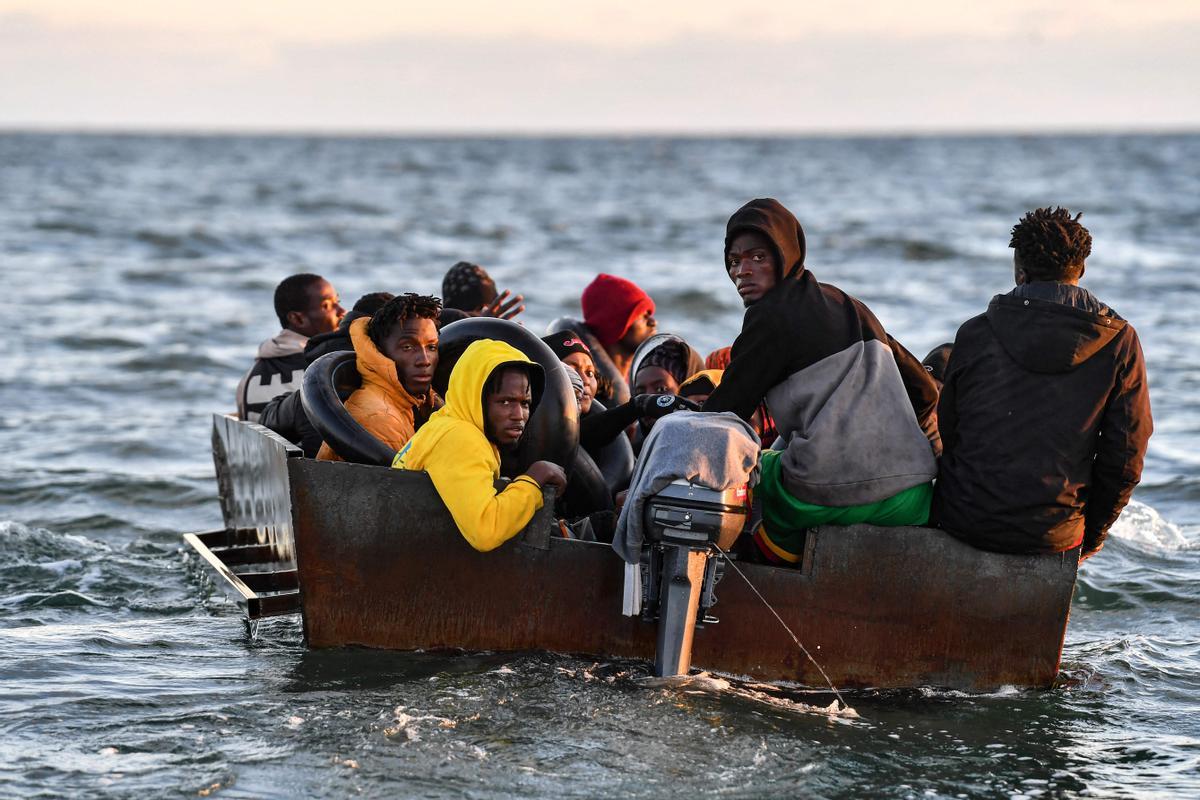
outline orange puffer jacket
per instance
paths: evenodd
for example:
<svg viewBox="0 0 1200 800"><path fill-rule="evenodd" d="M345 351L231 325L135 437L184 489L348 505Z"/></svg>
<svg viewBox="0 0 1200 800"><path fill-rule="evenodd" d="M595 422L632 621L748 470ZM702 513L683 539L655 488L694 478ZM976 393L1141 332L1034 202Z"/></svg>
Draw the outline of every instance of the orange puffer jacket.
<svg viewBox="0 0 1200 800"><path fill-rule="evenodd" d="M350 334L356 357L357 369L363 381L362 387L355 391L345 403L346 409L368 432L394 449L399 450L413 437L416 427L416 418L426 419L441 403L432 389L425 398L420 400L410 395L403 387L398 377L395 363L379 351L367 334L366 329L369 318L360 318L350 325ZM317 460L342 460L327 443L323 443L317 456Z"/></svg>

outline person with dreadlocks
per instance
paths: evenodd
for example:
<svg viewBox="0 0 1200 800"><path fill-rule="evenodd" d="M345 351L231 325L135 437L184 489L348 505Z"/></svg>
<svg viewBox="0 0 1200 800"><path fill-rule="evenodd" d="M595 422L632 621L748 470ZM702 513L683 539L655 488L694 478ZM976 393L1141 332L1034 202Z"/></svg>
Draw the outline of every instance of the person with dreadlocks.
<svg viewBox="0 0 1200 800"><path fill-rule="evenodd" d="M983 550L1016 553L1054 553L1081 547L1081 559L1096 554L1139 481L1152 424L1144 358L1135 328L1079 284L1092 243L1090 232L1065 208L1040 208L1025 215L1011 231L1016 288L992 299L986 312L965 322L958 330L945 371L937 413L943 448L933 505L934 521L952 535Z"/></svg>
<svg viewBox="0 0 1200 800"><path fill-rule="evenodd" d="M820 283L805 265L805 232L793 214L775 199L755 199L736 211L728 221L724 247L724 268L747 310L721 381L704 403L704 412L733 412L748 422L765 398L783 447L762 452L762 478L754 491L764 513L748 547L748 554L777 564L796 563L801 559L808 528L820 525L873 524L887 526L926 524L937 462L922 426L936 407L937 389L920 362L890 335L866 305L832 285Z"/></svg>
<svg viewBox="0 0 1200 800"><path fill-rule="evenodd" d="M438 359L438 322L442 305L437 298L406 293L387 302L370 317L356 320L350 325L350 335L362 384L345 403L346 409L369 433L398 451L412 438L416 430L442 404L431 386ZM342 460L327 442L322 444L317 459L322 460Z"/></svg>

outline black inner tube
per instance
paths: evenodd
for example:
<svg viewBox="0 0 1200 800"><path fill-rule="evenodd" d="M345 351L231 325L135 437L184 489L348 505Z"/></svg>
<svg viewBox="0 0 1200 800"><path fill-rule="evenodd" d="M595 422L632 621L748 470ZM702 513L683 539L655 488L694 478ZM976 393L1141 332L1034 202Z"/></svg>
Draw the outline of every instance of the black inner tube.
<svg viewBox="0 0 1200 800"><path fill-rule="evenodd" d="M635 466L636 458L629 437L622 433L594 453L589 454L600 472L609 491L613 495L628 488ZM590 413L599 413L606 410L605 405L594 399Z"/></svg>
<svg viewBox="0 0 1200 800"><path fill-rule="evenodd" d="M337 387L339 383L346 387L353 386L358 376L356 365L356 355L352 350L326 354L315 360L305 371L300 389L303 408L309 420L325 442L342 458L348 462L390 467L396 451L372 435L355 420L345 408Z"/></svg>

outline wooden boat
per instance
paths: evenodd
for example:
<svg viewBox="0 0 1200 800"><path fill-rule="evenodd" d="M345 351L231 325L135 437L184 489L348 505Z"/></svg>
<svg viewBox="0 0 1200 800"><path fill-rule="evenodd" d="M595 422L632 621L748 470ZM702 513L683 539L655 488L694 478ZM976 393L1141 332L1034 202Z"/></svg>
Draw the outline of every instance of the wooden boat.
<svg viewBox="0 0 1200 800"><path fill-rule="evenodd" d="M548 508L539 513L521 535L492 553L478 553L466 544L426 476L373 466L308 460L297 448L259 426L216 415L213 428L213 450L226 529L184 537L231 585L251 618L300 611L309 648L360 646L391 649L545 650L599 657L654 658L655 625L621 614L625 564L607 545L557 538ZM1078 563L1078 552L1041 556L1002 555L976 550L935 529L858 526L815 529L797 569L744 564L739 568L813 654L836 686L892 688L930 686L982 691L1004 686L1047 687L1056 679ZM757 679L823 687L824 680L741 577L727 573L717 588L716 621L695 628L690 661L698 668Z"/></svg>

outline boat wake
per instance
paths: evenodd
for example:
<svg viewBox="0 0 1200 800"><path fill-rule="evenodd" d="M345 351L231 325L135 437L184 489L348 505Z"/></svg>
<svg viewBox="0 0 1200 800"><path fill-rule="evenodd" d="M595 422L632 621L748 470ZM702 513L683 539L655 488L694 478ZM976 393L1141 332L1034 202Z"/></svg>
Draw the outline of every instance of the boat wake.
<svg viewBox="0 0 1200 800"><path fill-rule="evenodd" d="M756 683L744 683L735 679L721 677L705 672L695 674L684 676L638 678L633 681L641 687L677 691L687 694L735 698L770 707L775 710L799 714L815 714L827 717L834 721L844 723L861 718L856 710L836 697L827 707L795 700L782 695L783 689L772 684Z"/></svg>

